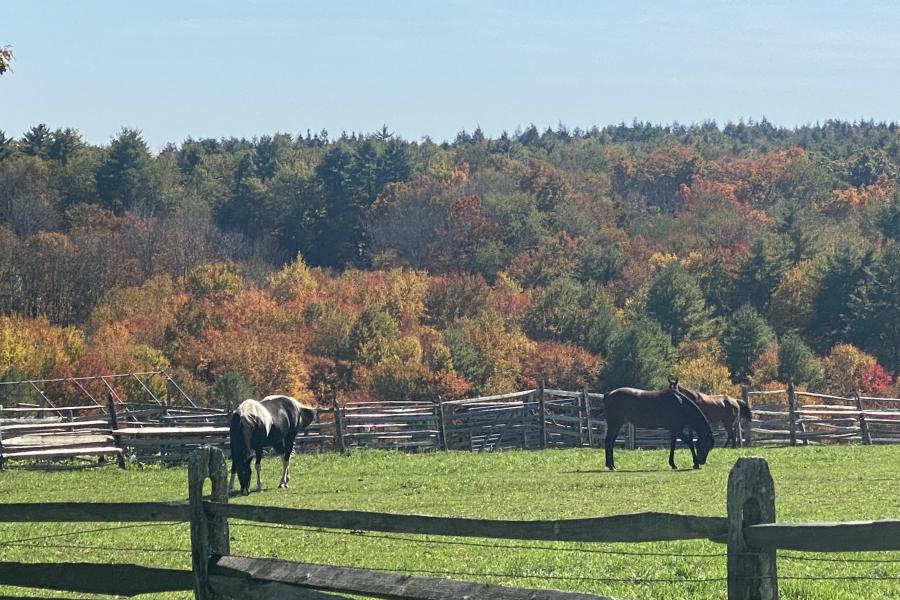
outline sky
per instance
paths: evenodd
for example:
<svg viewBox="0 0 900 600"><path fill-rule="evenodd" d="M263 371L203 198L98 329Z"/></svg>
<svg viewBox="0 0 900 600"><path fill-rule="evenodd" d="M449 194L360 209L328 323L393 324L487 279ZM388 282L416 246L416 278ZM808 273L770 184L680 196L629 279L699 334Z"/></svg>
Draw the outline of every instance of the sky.
<svg viewBox="0 0 900 600"><path fill-rule="evenodd" d="M4 0L0 9L0 46L10 45L14 53L13 72L0 77L0 130L16 138L35 124L77 128L90 143L106 144L124 127L138 128L153 149L191 137L251 137L283 132L371 132L385 126L407 139L452 140L458 131L480 128L490 137L530 126L582 128L640 120L667 124L766 118L778 125L795 126L830 119L900 121L900 2L865 0L846 2L796 0L783 2L722 0L591 1L587 0L328 0L155 0L151 3L115 0Z"/></svg>

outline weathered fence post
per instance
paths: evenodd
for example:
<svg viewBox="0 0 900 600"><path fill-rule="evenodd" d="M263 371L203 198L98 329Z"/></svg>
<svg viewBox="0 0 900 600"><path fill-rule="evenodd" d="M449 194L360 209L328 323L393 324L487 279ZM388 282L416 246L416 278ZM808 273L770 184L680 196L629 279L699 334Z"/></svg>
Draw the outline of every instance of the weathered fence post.
<svg viewBox="0 0 900 600"><path fill-rule="evenodd" d="M346 441L344 436L342 415L340 407L336 399L336 395L332 399L332 404L334 412L335 432L338 449L342 454L347 452Z"/></svg>
<svg viewBox="0 0 900 600"><path fill-rule="evenodd" d="M223 452L219 449L205 446L195 451L190 457L188 467L188 490L190 517L192 568L194 580L194 597L199 600L210 599L216 597L210 592L208 575L210 558L229 554L229 537L227 519L221 517L211 518L207 517L203 504L203 485L208 476L212 482L211 499L216 502L228 503L228 476Z"/></svg>
<svg viewBox="0 0 900 600"><path fill-rule="evenodd" d="M542 379L536 393L538 398L540 415L540 425L541 447L542 449L546 449L548 445L546 424L547 418L545 395L544 391L545 389L545 383Z"/></svg>
<svg viewBox="0 0 900 600"><path fill-rule="evenodd" d="M789 380L787 389L789 416L789 438L791 446L796 446L796 433L797 425L796 404L796 400L793 382Z"/></svg>
<svg viewBox="0 0 900 600"><path fill-rule="evenodd" d="M167 376L166 379L166 390L165 405L172 405L175 396L174 387L174 382L171 378Z"/></svg>
<svg viewBox="0 0 900 600"><path fill-rule="evenodd" d="M629 421L626 426L626 449L630 450L634 450L636 446L636 430L634 425Z"/></svg>
<svg viewBox="0 0 900 600"><path fill-rule="evenodd" d="M125 468L125 448L122 442L121 436L116 433L119 429L118 424L116 408L112 393L107 393L107 406L109 426L112 433L115 446L119 448L121 451L117 458L117 465L121 468Z"/></svg>
<svg viewBox="0 0 900 600"><path fill-rule="evenodd" d="M4 467L4 453L2 439L2 429L0 429L0 471L3 471Z"/></svg>
<svg viewBox="0 0 900 600"><path fill-rule="evenodd" d="M591 407L588 387L586 386L583 391L583 401L585 409L585 418L587 429L588 447L593 447L593 435L591 421Z"/></svg>
<svg viewBox="0 0 900 600"><path fill-rule="evenodd" d="M749 386L745 384L741 384L741 392L742 400L747 404L748 408L750 407L749 390ZM746 438L746 447L752 447L752 420L748 423L748 427L746 433L744 434ZM744 447L744 442L745 441L741 440L741 447ZM740 418L739 420L739 428L740 426Z"/></svg>
<svg viewBox="0 0 900 600"><path fill-rule="evenodd" d="M871 435L866 418L863 412L862 402L860 393L857 391L855 398L856 407L859 412L859 421L861 437L861 440L864 445L872 445L872 440Z"/></svg>
<svg viewBox="0 0 900 600"><path fill-rule="evenodd" d="M522 414L520 423L522 438L522 449L525 450L528 448L528 439L527 432L529 424L528 421L529 405L530 393L529 395L521 396L522 406Z"/></svg>
<svg viewBox="0 0 900 600"><path fill-rule="evenodd" d="M440 444L442 449L446 451L449 450L449 443L447 438L446 425L442 399L439 395L438 400L438 411L440 435Z"/></svg>
<svg viewBox="0 0 900 600"><path fill-rule="evenodd" d="M775 521L775 497L774 484L766 461L760 457L743 457L738 459L729 474L727 488L727 519L728 523L727 546L727 578L728 600L778 600L778 587L775 549L762 549L749 546L744 537L744 527L762 523L771 523Z"/></svg>

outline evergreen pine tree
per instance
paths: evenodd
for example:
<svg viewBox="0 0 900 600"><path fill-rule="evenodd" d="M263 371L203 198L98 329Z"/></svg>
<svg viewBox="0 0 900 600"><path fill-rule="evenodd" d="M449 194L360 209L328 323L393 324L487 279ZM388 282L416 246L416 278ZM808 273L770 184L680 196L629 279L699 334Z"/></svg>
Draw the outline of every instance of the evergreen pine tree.
<svg viewBox="0 0 900 600"><path fill-rule="evenodd" d="M726 364L731 372L732 380L736 382L744 382L751 373L753 361L764 351L776 341L775 335L771 328L760 314L751 305L743 305L728 321L723 339L723 345L726 355Z"/></svg>
<svg viewBox="0 0 900 600"><path fill-rule="evenodd" d="M698 283L677 261L673 261L658 273L650 283L647 296L647 312L660 323L663 329L671 335L672 344L677 346L683 341L707 338L713 335L715 326L710 309L706 304L705 299Z"/></svg>
<svg viewBox="0 0 900 600"><path fill-rule="evenodd" d="M860 284L850 295L848 302L848 314L850 337L859 347L876 356L881 364L896 374L900 368L900 243L896 242L887 246L879 257L869 266L864 269L864 277Z"/></svg>
<svg viewBox="0 0 900 600"><path fill-rule="evenodd" d="M780 341L778 352L779 365L778 370L778 376L781 381L807 386L814 385L822 379L822 369L811 350L796 333L788 333Z"/></svg>
<svg viewBox="0 0 900 600"><path fill-rule="evenodd" d="M838 343L845 340L849 329L850 310L848 304L851 297L863 281L866 266L871 263L872 258L871 254L865 254L852 247L844 246L828 257L822 279L813 299L813 312L815 318L810 319L807 328L807 339L811 340L813 347L822 354Z"/></svg>
<svg viewBox="0 0 900 600"><path fill-rule="evenodd" d="M670 341L670 336L664 332L655 320L644 317L640 317L624 327L611 341L609 354L604 371L604 387L608 390L626 386L647 389L657 389L665 386L674 363L675 353Z"/></svg>

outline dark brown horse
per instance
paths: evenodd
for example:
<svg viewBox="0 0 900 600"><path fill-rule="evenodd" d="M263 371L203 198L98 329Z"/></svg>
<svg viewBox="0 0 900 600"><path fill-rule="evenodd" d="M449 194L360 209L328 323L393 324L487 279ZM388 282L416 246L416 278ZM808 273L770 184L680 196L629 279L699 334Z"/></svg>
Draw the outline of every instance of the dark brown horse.
<svg viewBox="0 0 900 600"><path fill-rule="evenodd" d="M709 452L714 445L714 437L708 421L694 402L678 390L671 387L663 390L649 391L626 387L617 389L606 395L603 400L605 406L607 425L605 444L606 467L610 470L615 470L613 455L613 448L617 435L626 421L638 427L665 429L669 430L672 436L669 457L669 465L675 470L674 454L676 439L680 438L691 451L695 470L705 463ZM693 432L697 432L698 438L696 448L693 439Z"/></svg>
<svg viewBox="0 0 900 600"><path fill-rule="evenodd" d="M252 399L244 400L231 415L230 432L232 467L229 489L233 488L234 479L237 474L243 496L249 494L251 470L250 463L255 454L257 481L257 492L262 490L260 467L264 448L270 447L283 457L283 470L279 488L287 488L289 480L289 463L297 433L309 425L317 413L313 407L306 406L290 396L273 395L258 401Z"/></svg>
<svg viewBox="0 0 900 600"><path fill-rule="evenodd" d="M670 385L693 400L711 423L721 423L727 432L727 438L723 447L727 447L730 441L732 449L736 447L738 419L748 421L752 420L752 414L746 402L727 395L711 395L696 391L679 385L677 379L670 379Z"/></svg>

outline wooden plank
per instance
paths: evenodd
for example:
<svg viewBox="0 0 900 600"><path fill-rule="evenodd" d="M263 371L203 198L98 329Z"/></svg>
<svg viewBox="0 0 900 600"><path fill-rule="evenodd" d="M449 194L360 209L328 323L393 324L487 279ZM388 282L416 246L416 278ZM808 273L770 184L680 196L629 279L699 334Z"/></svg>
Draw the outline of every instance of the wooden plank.
<svg viewBox="0 0 900 600"><path fill-rule="evenodd" d="M184 521L188 519L188 502L180 501L178 502L133 502L111 503L64 503L56 502L38 503L0 503L0 522L161 522Z"/></svg>
<svg viewBox="0 0 900 600"><path fill-rule="evenodd" d="M554 389L545 389L544 392L549 395L566 398L571 398L575 399L581 396L582 392L578 391L570 391Z"/></svg>
<svg viewBox="0 0 900 600"><path fill-rule="evenodd" d="M754 396L766 396L773 395L784 394L788 391L785 389L783 390L779 390L757 391L749 391L747 395Z"/></svg>
<svg viewBox="0 0 900 600"><path fill-rule="evenodd" d="M552 541L593 542L636 542L710 538L725 535L727 521L722 517L708 517L649 512L628 515L560 520L515 521L409 515L357 511L299 509L205 502L206 510L213 515L259 522L311 526L322 528L473 537Z"/></svg>
<svg viewBox="0 0 900 600"><path fill-rule="evenodd" d="M66 448L50 450L32 450L17 452L10 452L4 451L4 460L24 460L53 459L72 458L80 456L121 454L121 449L114 447L88 447L84 448Z"/></svg>
<svg viewBox="0 0 900 600"><path fill-rule="evenodd" d="M94 405L80 405L78 406L62 406L58 407L58 410L63 411L84 411L105 412L102 406ZM45 407L29 407L25 408L13 407L6 407L0 406L0 411L5 412L33 412L43 410L52 410Z"/></svg>
<svg viewBox="0 0 900 600"><path fill-rule="evenodd" d="M900 520L884 520L882 521L862 521L835 523L806 523L802 524L780 523L773 523L749 526L744 528L744 537L753 547L823 552L900 551Z"/></svg>
<svg viewBox="0 0 900 600"><path fill-rule="evenodd" d="M800 396L832 400L841 400L847 402L852 402L854 399L833 395L816 393L800 391L794 391L795 396Z"/></svg>
<svg viewBox="0 0 900 600"><path fill-rule="evenodd" d="M225 427L147 427L139 428L127 427L119 429L112 433L126 437L150 437L155 436L162 437L172 437L182 435L196 435L227 436L229 432L229 428Z"/></svg>
<svg viewBox="0 0 900 600"><path fill-rule="evenodd" d="M399 427L418 427L431 425L436 429L439 424L439 419L435 416L429 416L424 418L408 419L389 419L375 418L371 420L361 419L357 418L353 419L348 419L344 422L346 429L364 427L378 428Z"/></svg>
<svg viewBox="0 0 900 600"><path fill-rule="evenodd" d="M69 562L53 563L34 563L0 562L0 581L3 585L58 590L86 594L99 594L129 596L151 593L183 591L192 589L191 571L186 570L148 567L130 564L82 563Z"/></svg>
<svg viewBox="0 0 900 600"><path fill-rule="evenodd" d="M216 573L216 567L211 566L212 573L207 577L210 590L219 597L237 600L257 600L261 598L284 600L350 600L354 597L323 592L310 588L306 588L275 581L256 579L241 572L229 572L222 574Z"/></svg>
<svg viewBox="0 0 900 600"><path fill-rule="evenodd" d="M61 450L69 450L86 449L99 446L107 446L112 442L111 438L104 440L93 440L83 443L69 441L59 444L52 444L44 443L34 444L28 443L24 444L20 443L10 444L5 446L7 452L11 451L16 452L48 451Z"/></svg>
<svg viewBox="0 0 900 600"><path fill-rule="evenodd" d="M104 429L108 429L108 422L103 420L94 420L92 421L80 421L49 423L39 424L5 425L0 428L4 433L4 437L8 437L12 434L28 432L32 432L66 430L76 430L88 428Z"/></svg>
<svg viewBox="0 0 900 600"><path fill-rule="evenodd" d="M346 567L337 567L272 559L225 556L209 567L211 585L214 590L228 591L224 580L237 580L250 589L273 582L281 585L268 588L283 591L285 595L277 594L277 598L305 598L290 592L291 588L312 589L324 592L350 593L379 598L418 600L457 600L464 599L499 600L611 600L605 597L591 594L499 586L431 577L413 577L408 575ZM254 597L263 597L258 592Z"/></svg>
<svg viewBox="0 0 900 600"><path fill-rule="evenodd" d="M12 446L29 445L54 444L60 445L67 443L71 443L75 444L89 442L94 440L102 442L94 445L105 445L105 442L112 441L111 431L107 430L90 430L86 431L64 432L50 432L26 433L14 436L10 436L4 432L4 442Z"/></svg>
<svg viewBox="0 0 900 600"><path fill-rule="evenodd" d="M487 396L470 399L444 401L444 405L458 406L473 403L481 403L499 400L511 399L529 395L535 391L534 389L524 391L492 396Z"/></svg>
<svg viewBox="0 0 900 600"><path fill-rule="evenodd" d="M382 437L401 436L410 437L415 435L424 436L437 436L439 432L437 429L400 429L398 430L362 431L348 431L346 435L356 437Z"/></svg>

